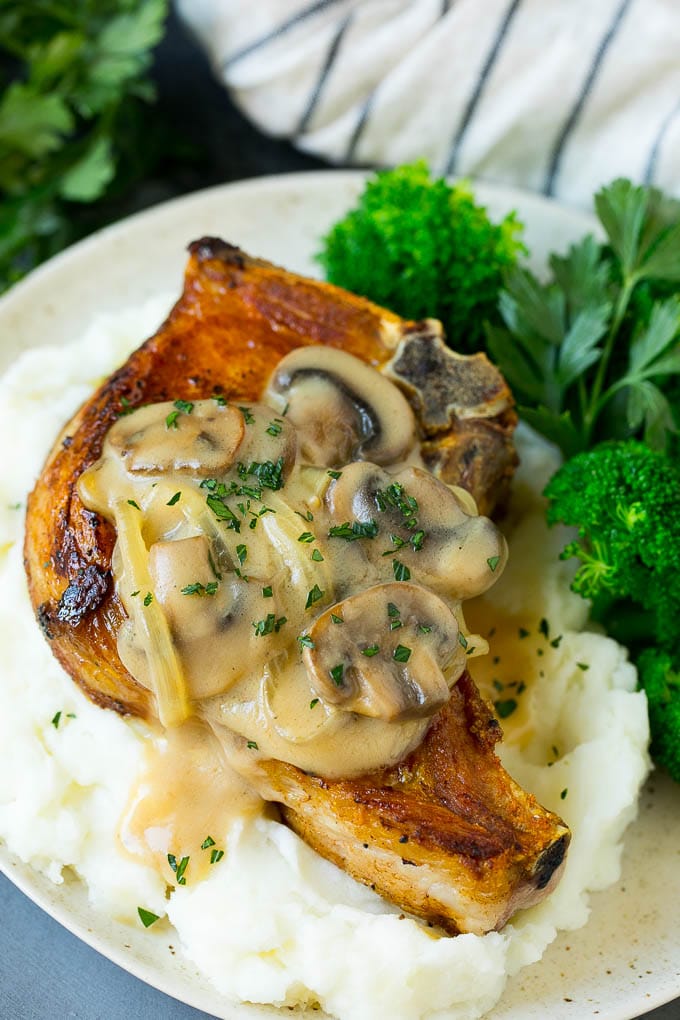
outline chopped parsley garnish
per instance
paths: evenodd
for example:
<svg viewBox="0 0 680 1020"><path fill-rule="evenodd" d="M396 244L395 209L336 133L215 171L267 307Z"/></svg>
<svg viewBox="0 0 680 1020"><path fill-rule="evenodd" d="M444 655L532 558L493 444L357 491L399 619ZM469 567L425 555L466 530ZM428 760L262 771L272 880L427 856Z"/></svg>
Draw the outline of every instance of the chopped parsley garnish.
<svg viewBox="0 0 680 1020"><path fill-rule="evenodd" d="M212 865L220 861L224 856L224 850L215 848L211 852L210 860L210 864Z"/></svg>
<svg viewBox="0 0 680 1020"><path fill-rule="evenodd" d="M315 548L311 554L311 560L318 562L323 562L324 558L322 554L318 548Z"/></svg>
<svg viewBox="0 0 680 1020"><path fill-rule="evenodd" d="M408 495L401 483L394 482L384 490L378 490L375 494L375 500L380 510L384 512L389 508L395 509L402 515L404 526L413 531L418 526L414 515L418 512L418 501L413 497Z"/></svg>
<svg viewBox="0 0 680 1020"><path fill-rule="evenodd" d="M331 678L336 686L344 686L344 664L338 664L329 670Z"/></svg>
<svg viewBox="0 0 680 1020"><path fill-rule="evenodd" d="M264 598L268 598L273 597L273 590L271 586L266 586L262 588L262 594Z"/></svg>
<svg viewBox="0 0 680 1020"><path fill-rule="evenodd" d="M138 907L138 915L144 927L148 928L160 919L158 915L141 907Z"/></svg>
<svg viewBox="0 0 680 1020"><path fill-rule="evenodd" d="M499 717L502 719L509 717L517 708L517 701L511 698L509 699L494 701L494 706Z"/></svg>
<svg viewBox="0 0 680 1020"><path fill-rule="evenodd" d="M241 412L244 418L246 424L252 424L255 422L255 418L250 409L250 408L243 406L239 406L238 408Z"/></svg>
<svg viewBox="0 0 680 1020"><path fill-rule="evenodd" d="M379 647L376 643L372 645L368 646L361 650L363 655L367 657L372 657L379 653Z"/></svg>
<svg viewBox="0 0 680 1020"><path fill-rule="evenodd" d="M279 457L275 465L272 461L254 462L249 465L246 470L246 474L252 475L258 479L263 488L268 488L274 491L281 489L284 483L282 478L283 473L284 461L283 457Z"/></svg>
<svg viewBox="0 0 680 1020"><path fill-rule="evenodd" d="M257 742L253 740L248 740L247 743L247 748L250 749L255 750L259 750L259 748Z"/></svg>
<svg viewBox="0 0 680 1020"><path fill-rule="evenodd" d="M173 402L175 409L168 414L165 420L167 430L171 428L178 429L178 418L181 413L187 414L191 414L194 408L193 402L181 400L177 400Z"/></svg>
<svg viewBox="0 0 680 1020"><path fill-rule="evenodd" d="M140 594L140 590L139 589L130 593L130 597L135 597L139 595Z"/></svg>
<svg viewBox="0 0 680 1020"><path fill-rule="evenodd" d="M281 628L288 620L285 616L277 618L274 613L269 613L265 619L257 621L253 621L252 625L254 626L256 636L264 636L274 632L278 633Z"/></svg>
<svg viewBox="0 0 680 1020"><path fill-rule="evenodd" d="M153 595L149 590L145 596L143 602L143 606L148 607L153 601Z"/></svg>
<svg viewBox="0 0 680 1020"><path fill-rule="evenodd" d="M311 532L307 531L301 534L298 538L298 542L305 543L311 543L315 541L315 536Z"/></svg>
<svg viewBox="0 0 680 1020"><path fill-rule="evenodd" d="M207 836L201 845L201 849L207 849L211 847L215 846L215 840L211 836Z"/></svg>
<svg viewBox="0 0 680 1020"><path fill-rule="evenodd" d="M487 559L487 563L491 571L495 572L497 568L500 561L500 556L496 555Z"/></svg>
<svg viewBox="0 0 680 1020"><path fill-rule="evenodd" d="M331 621L335 624L343 624L344 620L342 616L331 613Z"/></svg>
<svg viewBox="0 0 680 1020"><path fill-rule="evenodd" d="M181 496L181 491L177 491L166 504L168 506L173 506L180 500Z"/></svg>
<svg viewBox="0 0 680 1020"><path fill-rule="evenodd" d="M401 548L407 544L406 540L399 536L395 534L390 534L390 539L393 544L394 548L386 550L382 555L384 556L388 556L392 555L393 551Z"/></svg>
<svg viewBox="0 0 680 1020"><path fill-rule="evenodd" d="M466 636L461 633L459 633L458 638L460 645L466 650L468 646L468 642Z"/></svg>
<svg viewBox="0 0 680 1020"><path fill-rule="evenodd" d="M319 698L315 698L310 701L310 706L309 704L310 710L311 710L319 704Z"/></svg>
<svg viewBox="0 0 680 1020"><path fill-rule="evenodd" d="M562 639L563 639L563 635L558 635L557 637L550 641L550 646L556 649L557 649L561 643Z"/></svg>
<svg viewBox="0 0 680 1020"><path fill-rule="evenodd" d="M580 662L577 662L576 664L578 668L582 671L587 671L589 668L589 664L584 663Z"/></svg>
<svg viewBox="0 0 680 1020"><path fill-rule="evenodd" d="M268 426L265 431L271 436L275 437L279 435L282 431L282 424L280 419L275 419L270 421Z"/></svg>
<svg viewBox="0 0 680 1020"><path fill-rule="evenodd" d="M248 553L247 548L244 544L238 544L236 547L236 553L240 564L242 565L247 557Z"/></svg>
<svg viewBox="0 0 680 1020"><path fill-rule="evenodd" d="M51 724L56 728L54 729L58 728L62 713L63 712L59 711L52 717Z"/></svg>
<svg viewBox="0 0 680 1020"><path fill-rule="evenodd" d="M342 474L342 471L333 470L329 469L327 473L332 479L336 480L340 478Z"/></svg>
<svg viewBox="0 0 680 1020"><path fill-rule="evenodd" d="M400 581L408 581L411 576L410 568L397 559L393 559L392 564L395 580Z"/></svg>
<svg viewBox="0 0 680 1020"><path fill-rule="evenodd" d="M393 653L393 660L404 663L408 662L412 651L409 647L398 644Z"/></svg>
<svg viewBox="0 0 680 1020"><path fill-rule="evenodd" d="M129 505L138 510L140 510L141 509L136 501L132 499L128 499L127 501L128 505Z"/></svg>
<svg viewBox="0 0 680 1020"><path fill-rule="evenodd" d="M542 618L539 624L539 632L547 639L549 636L549 625L547 619Z"/></svg>
<svg viewBox="0 0 680 1020"><path fill-rule="evenodd" d="M341 538L347 541L354 541L364 538L375 538L378 533L378 529L377 522L372 519L367 522L354 521L352 522L347 521L340 525L333 526L329 529L328 536L331 537Z"/></svg>
<svg viewBox="0 0 680 1020"><path fill-rule="evenodd" d="M218 586L218 581L213 581L205 585L199 582L195 582L188 585L181 589L181 594L185 595L214 596L216 593Z"/></svg>
<svg viewBox="0 0 680 1020"><path fill-rule="evenodd" d="M216 392L211 395L211 399L216 402L218 406L227 406L227 400L225 396Z"/></svg>
<svg viewBox="0 0 680 1020"><path fill-rule="evenodd" d="M315 647L314 642L308 634L302 634L297 637L297 639L301 647L304 647L312 649Z"/></svg>
<svg viewBox="0 0 680 1020"><path fill-rule="evenodd" d="M314 520L314 516L310 510L304 512L296 510L295 514L304 520L310 522Z"/></svg>
<svg viewBox="0 0 680 1020"><path fill-rule="evenodd" d="M566 799L568 792L568 788L566 788L561 791L560 796L562 800Z"/></svg>
<svg viewBox="0 0 680 1020"><path fill-rule="evenodd" d="M400 611L398 607L393 603L389 601L387 607L388 617L397 617L400 615Z"/></svg>
<svg viewBox="0 0 680 1020"><path fill-rule="evenodd" d="M520 639L524 639L529 636L529 631L522 627L521 626L518 630L518 635Z"/></svg>
<svg viewBox="0 0 680 1020"><path fill-rule="evenodd" d="M421 529L413 534L410 539L410 544L415 551L418 551L422 548L425 537L425 532Z"/></svg>
<svg viewBox="0 0 680 1020"><path fill-rule="evenodd" d="M418 629L420 633L425 634L432 632L432 626L423 624L419 624Z"/></svg>
<svg viewBox="0 0 680 1020"><path fill-rule="evenodd" d="M178 885L186 885L186 881L185 874L190 858L189 856L182 857L178 864L175 854L168 854L167 857L168 863L171 869L176 875Z"/></svg>
<svg viewBox="0 0 680 1020"><path fill-rule="evenodd" d="M212 494L208 496L206 501L208 506L219 520L226 521L229 528L238 533L240 532L241 523L237 516L231 508L225 504L218 495Z"/></svg>
<svg viewBox="0 0 680 1020"><path fill-rule="evenodd" d="M308 609L317 602L324 597L325 593L316 583L308 592L305 609Z"/></svg>

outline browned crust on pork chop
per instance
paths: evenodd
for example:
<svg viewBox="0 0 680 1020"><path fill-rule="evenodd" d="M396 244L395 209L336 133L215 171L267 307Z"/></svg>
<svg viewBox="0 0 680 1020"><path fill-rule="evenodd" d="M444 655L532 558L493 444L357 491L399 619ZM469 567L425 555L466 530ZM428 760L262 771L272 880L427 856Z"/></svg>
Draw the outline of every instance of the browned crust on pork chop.
<svg viewBox="0 0 680 1020"><path fill-rule="evenodd" d="M333 780L307 775L291 765L275 761L263 762L269 798L282 801L285 820L313 848L395 904L451 932L482 932L501 928L516 909L529 906L543 898L559 879L570 838L569 830L557 816L543 808L507 775L493 749L501 735L500 726L483 700L469 674L465 673L453 688L450 699L434 719L421 746L397 766L349 781Z"/></svg>

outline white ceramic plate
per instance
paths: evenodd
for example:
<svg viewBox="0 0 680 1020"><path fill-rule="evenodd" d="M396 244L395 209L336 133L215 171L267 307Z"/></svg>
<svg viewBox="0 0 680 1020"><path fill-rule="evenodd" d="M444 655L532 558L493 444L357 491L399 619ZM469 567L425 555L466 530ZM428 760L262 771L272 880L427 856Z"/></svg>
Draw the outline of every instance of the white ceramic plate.
<svg viewBox="0 0 680 1020"><path fill-rule="evenodd" d="M0 301L0 371L24 348L39 344L63 345L81 333L96 314L139 304L159 292L180 291L187 243L205 234L218 235L256 254L303 273L316 273L313 257L323 233L353 202L362 187L363 175L353 172L331 172L267 178L212 189L160 206L97 234L52 260ZM680 901L680 827L678 823L678 790L665 777L653 777L642 794L639 819L627 832L622 877L612 889L592 897L592 915L586 929L559 937L540 962L511 980L500 1003L488 1016L494 1020L574 1020L596 1015L602 1020L628 1020L680 995L680 938L677 912ZM283 1015L275 1009L227 1004L171 945L172 937L149 938L149 933L118 925L91 910L83 886L74 880L58 887L15 860L0 845L0 866L13 882L57 920L94 948L143 980L178 999L225 1020L252 1020ZM515 207L527 226L526 241L539 268L549 250L560 249L594 227L591 218L524 193L479 185L475 192L496 217Z"/></svg>

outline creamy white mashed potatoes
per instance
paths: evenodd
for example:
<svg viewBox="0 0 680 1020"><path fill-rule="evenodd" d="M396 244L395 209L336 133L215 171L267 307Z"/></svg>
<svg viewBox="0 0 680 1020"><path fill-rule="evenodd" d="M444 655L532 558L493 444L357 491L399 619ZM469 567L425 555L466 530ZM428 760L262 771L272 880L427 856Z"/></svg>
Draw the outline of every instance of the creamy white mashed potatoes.
<svg viewBox="0 0 680 1020"><path fill-rule="evenodd" d="M438 937L317 856L289 830L262 814L237 823L230 832L211 834L226 853L203 881L177 888L167 901L165 883L156 871L123 853L116 826L143 765L146 729L93 706L61 671L33 618L22 565L23 518L27 494L59 429L91 391L162 319L171 300L164 296L140 309L98 321L81 340L62 350L43 349L23 355L0 383L0 429L6 438L0 490L0 645L2 652L0 734L0 837L12 852L59 883L69 866L86 882L94 907L125 922L138 925L137 906L169 917L187 954L227 998L284 1005L316 1003L343 1020L372 1020L378 1015L400 1020L466 1020L483 1015L499 999L507 976L539 958L558 930L579 928L588 918L588 891L607 887L618 878L622 834L636 812L638 791L648 771L646 706L623 648L604 636L586 631L587 604L568 590L568 565L556 559L564 536L545 527L539 492L557 462L551 448L525 431L519 436L522 461L507 530L511 556L503 577L473 610L475 624L497 627L486 668L479 667L478 681L488 698L517 706L503 721L506 738L500 753L512 776L568 822L574 833L564 876L556 891L539 906L520 913L498 934ZM509 647L521 648L511 666ZM150 927L148 939L163 937Z"/></svg>

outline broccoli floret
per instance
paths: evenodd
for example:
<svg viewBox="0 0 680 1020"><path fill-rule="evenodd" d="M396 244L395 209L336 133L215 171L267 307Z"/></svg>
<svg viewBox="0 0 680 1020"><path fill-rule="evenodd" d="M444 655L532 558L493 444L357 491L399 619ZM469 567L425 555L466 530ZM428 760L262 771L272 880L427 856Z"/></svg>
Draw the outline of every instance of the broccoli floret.
<svg viewBox="0 0 680 1020"><path fill-rule="evenodd" d="M405 317L418 320L431 315L442 320L450 345L460 351L473 351L484 347L484 320L498 322L497 301L503 271L514 264L523 247L519 238L522 227L512 213L497 225L491 222L484 208L476 204L469 188L463 184L450 185L443 179L431 180L426 162L422 161L378 173L368 182L357 207L336 224L323 240L324 248L317 257L329 281L367 297Z"/></svg>
<svg viewBox="0 0 680 1020"><path fill-rule="evenodd" d="M639 657L638 664L640 687L645 690L647 696L651 736L650 750L653 758L658 765L666 769L676 781L680 783L680 667L670 654L653 649L648 649Z"/></svg>
<svg viewBox="0 0 680 1020"><path fill-rule="evenodd" d="M578 529L578 538L568 544L561 554L563 559L574 557L581 561L572 584L573 590L588 598L592 598L611 619L615 618L618 606L631 602L647 611L648 639L671 653L680 647L680 466L677 461L634 440L604 442L568 460L551 479L544 493L550 501L547 513L549 523L563 522Z"/></svg>
<svg viewBox="0 0 680 1020"><path fill-rule="evenodd" d="M594 601L594 615L605 622L608 631L631 647L638 663L640 685L648 696L652 758L680 782L680 577L680 460L653 450L639 441L608 441L567 461L552 478L544 492L550 501L547 513L549 523L563 522L578 529L578 538L566 545L561 558L575 557L580 563L571 588Z"/></svg>

